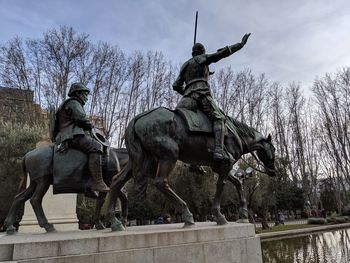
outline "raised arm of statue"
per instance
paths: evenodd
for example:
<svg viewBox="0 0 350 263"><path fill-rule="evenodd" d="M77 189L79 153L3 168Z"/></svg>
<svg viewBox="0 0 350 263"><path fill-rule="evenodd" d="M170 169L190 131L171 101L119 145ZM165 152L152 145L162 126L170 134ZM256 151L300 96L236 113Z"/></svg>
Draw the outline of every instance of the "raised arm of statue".
<svg viewBox="0 0 350 263"><path fill-rule="evenodd" d="M218 50L217 52L210 54L207 55L207 61L208 65L212 63L216 63L217 62L223 58L227 57L231 55L241 49L246 44L248 39L250 35L250 33L244 35L241 41L233 45L227 46Z"/></svg>

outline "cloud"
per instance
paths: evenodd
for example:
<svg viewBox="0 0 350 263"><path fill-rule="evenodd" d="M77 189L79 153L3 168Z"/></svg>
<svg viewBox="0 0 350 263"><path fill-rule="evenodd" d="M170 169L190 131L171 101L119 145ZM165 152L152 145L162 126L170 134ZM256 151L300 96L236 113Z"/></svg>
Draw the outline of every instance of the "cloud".
<svg viewBox="0 0 350 263"><path fill-rule="evenodd" d="M245 48L214 66L214 70L230 65L235 71L249 67L256 73L265 73L269 79L279 81L286 85L292 81L301 82L305 87L309 86L317 75L335 71L338 67L350 65L350 36L348 32L350 27L350 6L347 0L333 0L332 4L324 0L303 0L288 1L266 0L257 1L247 0L230 1L226 0L208 1L185 1L139 0L123 1L107 0L95 1L91 0L31 1L10 0L1 2L0 21L2 28L0 44L17 35L27 38L39 37L47 29L64 25L72 26L78 33L87 33L94 42L105 41L119 46L123 50L130 53L136 50L153 50L162 51L166 58L176 63L182 63L190 56L193 39L195 10L199 10L199 19L197 40L204 43L210 53L228 44L239 42L244 33L253 32Z"/></svg>

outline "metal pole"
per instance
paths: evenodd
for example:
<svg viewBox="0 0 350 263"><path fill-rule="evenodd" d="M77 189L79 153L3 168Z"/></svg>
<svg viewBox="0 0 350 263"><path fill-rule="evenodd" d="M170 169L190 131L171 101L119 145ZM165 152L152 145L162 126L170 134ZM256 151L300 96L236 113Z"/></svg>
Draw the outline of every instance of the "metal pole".
<svg viewBox="0 0 350 263"><path fill-rule="evenodd" d="M194 38L194 45L196 43L196 39L197 29L198 13L198 11L196 11L195 25Z"/></svg>

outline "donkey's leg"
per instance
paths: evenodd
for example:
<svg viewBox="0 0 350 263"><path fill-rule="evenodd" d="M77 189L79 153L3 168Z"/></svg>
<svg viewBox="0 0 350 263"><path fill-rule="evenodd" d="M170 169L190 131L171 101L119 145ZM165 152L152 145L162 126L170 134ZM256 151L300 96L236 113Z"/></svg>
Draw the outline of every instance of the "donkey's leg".
<svg viewBox="0 0 350 263"><path fill-rule="evenodd" d="M47 232L54 232L55 230L53 224L50 224L47 219L44 213L42 206L42 201L43 197L46 193L51 183L51 182L50 178L46 177L42 177L39 182L38 180L37 182L37 186L33 195L30 201L37 218L40 227L44 227Z"/></svg>
<svg viewBox="0 0 350 263"><path fill-rule="evenodd" d="M228 180L235 186L238 193L239 201L240 205L239 212L239 220L235 221L238 223L249 223L248 216L247 202L246 199L244 192L243 186L239 179L230 172L229 177L228 175Z"/></svg>
<svg viewBox="0 0 350 263"><path fill-rule="evenodd" d="M105 228L104 224L102 223L100 219L101 211L103 204L104 204L107 193L99 192L98 199L97 197L96 204L95 213L94 217L95 227L96 229L101 230Z"/></svg>
<svg viewBox="0 0 350 263"><path fill-rule="evenodd" d="M175 166L176 162L176 160L160 160L158 163L158 167L156 177L154 183L158 190L165 194L166 197L176 205L178 209L182 210L182 219L183 219L185 223L184 227L186 227L194 225L194 221L192 213L189 210L187 205L185 201L180 198L171 188L168 183L168 179L167 178L168 176Z"/></svg>
<svg viewBox="0 0 350 263"><path fill-rule="evenodd" d="M132 175L130 164L128 164L126 168L121 171L120 175L117 175L113 181L110 187L109 200L108 212L110 220L111 220L111 225L112 231L118 231L125 230L125 224L124 219L126 222L127 216L127 199L125 195L121 190L126 183L127 182L131 179ZM119 197L122 203L122 221L118 220L115 216L115 212L117 201ZM123 210L126 209L126 211Z"/></svg>
<svg viewBox="0 0 350 263"><path fill-rule="evenodd" d="M222 196L223 191L225 182L224 180L227 176L227 173L223 172L220 172L219 175L216 186L216 190L215 195L213 202L212 208L212 212L218 225L223 225L228 223L224 215L220 212L220 208Z"/></svg>
<svg viewBox="0 0 350 263"><path fill-rule="evenodd" d="M5 220L4 225L6 229L7 234L14 234L15 232L15 228L13 225L16 219L16 216L20 207L30 198L31 198L35 190L36 186L35 182L31 182L27 189L26 189L17 195L15 197L11 207Z"/></svg>
<svg viewBox="0 0 350 263"><path fill-rule="evenodd" d="M121 220L124 227L125 227L127 223L128 213L128 202L126 194L121 190L120 189L119 199L121 202Z"/></svg>

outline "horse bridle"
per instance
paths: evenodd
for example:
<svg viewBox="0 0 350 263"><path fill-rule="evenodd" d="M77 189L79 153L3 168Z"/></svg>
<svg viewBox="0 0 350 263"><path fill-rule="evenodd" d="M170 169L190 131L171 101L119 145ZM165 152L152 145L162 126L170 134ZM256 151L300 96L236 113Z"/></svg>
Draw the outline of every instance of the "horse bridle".
<svg viewBox="0 0 350 263"><path fill-rule="evenodd" d="M263 166L265 169L265 171L263 171L255 167L251 166L252 165L248 163L245 159L241 158L245 163L251 167L256 171L261 173L274 172L275 172L274 169L272 169L264 165L257 157L254 152L250 152L251 154L257 162L259 166L260 165Z"/></svg>

